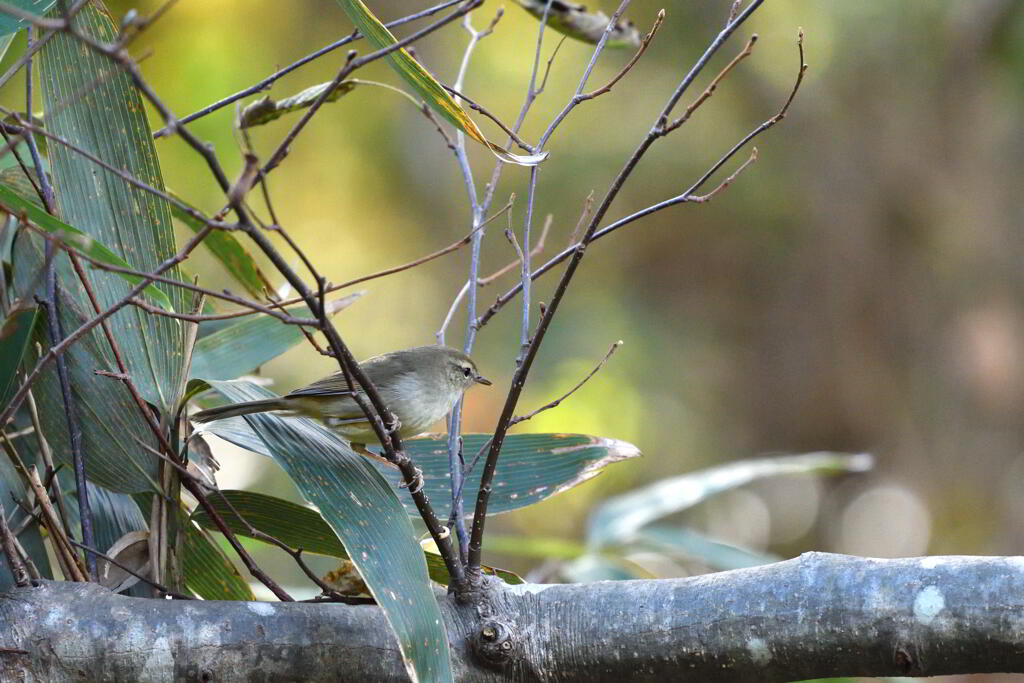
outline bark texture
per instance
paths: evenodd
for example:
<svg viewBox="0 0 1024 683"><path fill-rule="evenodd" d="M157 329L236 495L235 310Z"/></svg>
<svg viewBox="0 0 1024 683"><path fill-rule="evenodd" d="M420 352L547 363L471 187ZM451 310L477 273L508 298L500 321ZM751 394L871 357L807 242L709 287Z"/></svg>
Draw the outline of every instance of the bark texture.
<svg viewBox="0 0 1024 683"><path fill-rule="evenodd" d="M716 681L768 683L831 676L931 675L980 672L1024 672L1024 558L950 557L880 560L812 553L773 565L682 579L516 587L489 582L476 605L461 606L439 595L447 624L456 674L460 681ZM125 680L306 681L408 681L394 639L377 607L312 604L159 601L116 596L95 585L45 582L36 587L14 590L0 598L0 680L35 681Z"/></svg>

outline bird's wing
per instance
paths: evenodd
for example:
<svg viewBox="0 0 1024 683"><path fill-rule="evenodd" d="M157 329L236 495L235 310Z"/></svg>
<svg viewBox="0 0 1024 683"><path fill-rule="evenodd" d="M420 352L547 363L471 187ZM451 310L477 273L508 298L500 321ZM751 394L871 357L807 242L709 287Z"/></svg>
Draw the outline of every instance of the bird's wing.
<svg viewBox="0 0 1024 683"><path fill-rule="evenodd" d="M385 377L395 378L403 374L414 372L415 368L410 358L393 354L385 354L370 358L360 363L360 367L372 381L378 382L380 378ZM343 373L339 371L288 394L289 397L303 397L350 396L354 393L345 379Z"/></svg>
<svg viewBox="0 0 1024 683"><path fill-rule="evenodd" d="M286 396L291 397L303 397L352 396L352 391L341 372L337 372L314 382L304 387L291 392Z"/></svg>

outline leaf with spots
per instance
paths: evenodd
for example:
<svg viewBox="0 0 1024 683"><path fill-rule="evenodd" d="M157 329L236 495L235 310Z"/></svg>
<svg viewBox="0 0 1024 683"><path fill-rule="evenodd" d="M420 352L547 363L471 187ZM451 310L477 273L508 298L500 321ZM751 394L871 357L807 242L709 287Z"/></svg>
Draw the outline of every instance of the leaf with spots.
<svg viewBox="0 0 1024 683"><path fill-rule="evenodd" d="M354 563L395 633L409 676L418 681L452 681L448 640L438 603L433 594L422 552L410 521L390 484L380 476L368 459L353 452L350 446L317 422L303 418L282 418L272 414L253 414L244 418L265 445L265 449L282 467L295 483L303 497L316 506ZM273 398L274 393L247 381L222 382L211 380L210 385L232 402Z"/></svg>
<svg viewBox="0 0 1024 683"><path fill-rule="evenodd" d="M639 456L641 451L631 444L615 439L579 434L552 433L510 434L504 441L493 481L488 513L492 515L528 506L564 492L598 475L608 465ZM450 498L447 435L426 435L405 441L406 453L424 472L428 496L433 499ZM464 434L463 453L468 464L475 454L489 444L491 434ZM463 495L464 500L475 500L483 470L482 461L467 475ZM381 474L395 485L399 482L399 473L381 466ZM415 514L415 505L404 488L399 496L411 514Z"/></svg>
<svg viewBox="0 0 1024 683"><path fill-rule="evenodd" d="M143 102L129 75L109 58L85 47L76 37L59 31L40 51L40 83L47 129L72 145L52 144L47 148L59 219L106 247L137 271L151 272L176 252L168 202L79 153L81 149L141 183L162 191L164 184ZM153 315L131 305L114 314L109 321L131 377L145 399L164 413L176 408L184 360L185 325L174 319ZM107 44L117 39L118 28L101 1L88 2L74 17L75 31ZM102 310L122 299L133 285L117 274L91 270L88 275ZM92 311L76 275L65 276L62 269L60 285L81 311ZM187 310L187 294L180 288L158 282L152 287L165 295L174 311ZM168 278L180 278L174 267L164 273Z"/></svg>
<svg viewBox="0 0 1024 683"><path fill-rule="evenodd" d="M41 16L54 5L56 0L6 0L6 4L37 16ZM0 11L0 36L11 34L28 26L28 22L11 13Z"/></svg>
<svg viewBox="0 0 1024 683"><path fill-rule="evenodd" d="M608 465L638 456L640 452L634 445L618 440L579 434L539 433L535 434L513 434L506 437L495 474L488 514L493 515L525 507L566 491L596 476ZM404 441L406 453L424 473L426 493L431 500L446 500L451 498L447 437L440 435L425 435ZM239 417L199 425L201 430L212 433L242 448L269 455L262 443ZM489 442L490 434L464 434L464 452L466 461L470 462L475 454ZM464 500L475 500L483 467L479 464L467 476L463 494ZM376 464L379 473L395 487L400 481L400 474L388 466ZM397 494L412 517L419 517L411 497L404 488Z"/></svg>

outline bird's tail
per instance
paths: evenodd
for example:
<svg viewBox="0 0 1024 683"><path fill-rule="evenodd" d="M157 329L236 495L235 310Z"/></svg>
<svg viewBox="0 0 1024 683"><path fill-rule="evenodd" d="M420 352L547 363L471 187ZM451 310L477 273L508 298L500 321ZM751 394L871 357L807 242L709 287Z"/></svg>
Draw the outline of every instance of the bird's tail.
<svg viewBox="0 0 1024 683"><path fill-rule="evenodd" d="M274 398L226 405L201 411L193 415L189 418L197 422L208 422L248 414L287 409L281 398Z"/></svg>

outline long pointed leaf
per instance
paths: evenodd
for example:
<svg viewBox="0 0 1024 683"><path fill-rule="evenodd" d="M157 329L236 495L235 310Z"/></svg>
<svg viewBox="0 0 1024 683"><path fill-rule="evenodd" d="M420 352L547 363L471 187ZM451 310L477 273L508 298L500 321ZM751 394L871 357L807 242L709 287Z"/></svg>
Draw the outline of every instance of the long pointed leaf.
<svg viewBox="0 0 1024 683"><path fill-rule="evenodd" d="M495 474L488 514L493 515L525 507L566 491L596 476L608 465L641 455L634 445L618 440L586 435L556 434L513 434L506 437ZM406 452L425 475L425 491L431 500L449 500L451 495L446 436L427 435L404 441ZM200 430L211 433L240 447L269 456L266 448L242 418L231 418L198 425ZM490 438L490 434L464 434L464 455L468 461ZM483 468L477 467L466 479L463 494L464 500L475 500ZM380 474L397 488L401 477L394 469L374 463ZM414 503L406 490L402 488L398 496L412 517L419 517Z"/></svg>
<svg viewBox="0 0 1024 683"><path fill-rule="evenodd" d="M138 271L149 272L175 253L173 229L167 200L139 188L74 151L80 148L159 191L164 185L142 100L129 75L108 58L84 46L75 36L59 32L41 50L40 78L47 128L74 147L51 145L49 153L58 210L63 220L106 246ZM184 327L179 321L150 314L130 306L109 319L130 374L143 396L164 412L176 406L184 356ZM110 43L118 36L116 25L99 0L87 4L74 17L75 30L101 42ZM126 294L132 285L111 273L95 272L89 275L102 309L111 306ZM157 283L177 311L186 310L186 295L181 288ZM82 290L75 279L62 283L68 293ZM84 296L77 294L81 310L90 310ZM176 268L165 273L169 278L179 277Z"/></svg>
<svg viewBox="0 0 1024 683"><path fill-rule="evenodd" d="M70 247L98 261L121 268L132 268L128 263L96 239L47 213L33 202L26 199L16 188L0 183L0 208L16 216L23 216L33 224L51 234ZM166 310L173 310L170 298L153 283L143 290L157 304ZM118 273L117 276L134 285L142 281L140 277L132 274Z"/></svg>
<svg viewBox="0 0 1024 683"><path fill-rule="evenodd" d="M6 0L7 4L30 13L41 16L53 6L56 0ZM0 11L0 35L10 34L28 26L28 22L15 16Z"/></svg>
<svg viewBox="0 0 1024 683"><path fill-rule="evenodd" d="M394 631L408 672L415 681L452 681L448 641L439 607L430 587L425 562L410 521L392 489L365 457L355 454L349 446L321 425L308 419L285 419L269 414L257 414L245 417L279 464L285 469L305 498L316 505L346 549ZM218 391L233 402L274 397L272 393L250 382L210 382Z"/></svg>
<svg viewBox="0 0 1024 683"><path fill-rule="evenodd" d="M81 425L83 452L87 455L86 472L90 480L111 490L122 493L133 493L151 490L155 485L157 458L146 450L158 446L129 391L120 381L96 374L97 370L117 373L118 369L106 339L99 333L86 335L68 348L64 353L70 380L73 403ZM71 464L71 458L66 411L54 363L48 363L33 388L44 433L52 448L54 458L58 463ZM35 276L43 261L43 245L40 236L22 231L17 238L14 249L15 271L15 287L22 299L28 299L42 289L32 292L27 288L41 284ZM74 330L90 317L65 290L61 290L59 301L60 322L64 330ZM39 359L39 351L50 346L46 325L39 324L25 356L28 365L33 365ZM58 254L54 264L64 281L73 281L74 275L66 258Z"/></svg>
<svg viewBox="0 0 1024 683"><path fill-rule="evenodd" d="M198 528L183 516L182 520L183 532L183 567L186 587L197 595L208 600L230 600L253 601L255 598L248 584L234 565L220 549L206 532Z"/></svg>
<svg viewBox="0 0 1024 683"><path fill-rule="evenodd" d="M506 162L527 166L537 165L547 157L547 152L531 155L515 155L507 152L487 139L477 125L463 108L424 67L403 48L390 52L387 58L392 67L423 99L426 103L448 121L471 138L487 147L497 157ZM391 46L398 42L394 36L365 5L361 0L338 0L343 10L371 46L378 50Z"/></svg>
<svg viewBox="0 0 1024 683"><path fill-rule="evenodd" d="M662 480L605 501L592 514L588 523L588 542L593 547L626 540L648 523L693 506L720 492L741 486L757 479L788 474L862 472L872 467L872 457L867 454L848 455L832 453L812 453L808 454L745 460Z"/></svg>

